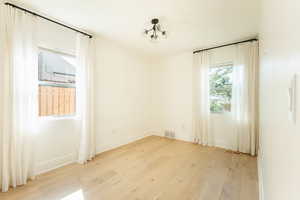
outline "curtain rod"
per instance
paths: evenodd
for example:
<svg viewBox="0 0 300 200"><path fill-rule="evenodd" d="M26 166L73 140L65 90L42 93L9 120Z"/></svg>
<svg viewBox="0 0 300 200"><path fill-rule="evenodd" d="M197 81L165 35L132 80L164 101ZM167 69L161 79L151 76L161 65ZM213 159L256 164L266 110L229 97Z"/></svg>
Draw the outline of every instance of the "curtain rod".
<svg viewBox="0 0 300 200"><path fill-rule="evenodd" d="M89 37L90 38L92 38L92 35L89 34L81 31L77 29L71 27L61 23L53 20L44 16L38 14L34 12L18 6L10 3L8 2L6 2L5 5L11 6L15 8L26 12L39 17L49 21L56 24L60 25L64 27L72 30L76 32L78 32Z"/></svg>
<svg viewBox="0 0 300 200"><path fill-rule="evenodd" d="M252 39L246 40L238 42L232 43L227 44L219 46L208 48L194 51L193 54L199 53L200 52L214 49L223 47L230 46L243 43L255 41L258 41L258 39L254 38Z"/></svg>

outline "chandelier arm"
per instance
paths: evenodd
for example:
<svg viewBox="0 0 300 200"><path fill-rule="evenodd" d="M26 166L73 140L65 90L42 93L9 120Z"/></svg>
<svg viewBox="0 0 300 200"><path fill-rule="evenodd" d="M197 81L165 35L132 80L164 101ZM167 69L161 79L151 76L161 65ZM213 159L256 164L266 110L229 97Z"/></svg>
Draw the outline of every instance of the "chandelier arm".
<svg viewBox="0 0 300 200"><path fill-rule="evenodd" d="M149 29L145 29L145 31L149 31L147 32L153 31L153 28Z"/></svg>
<svg viewBox="0 0 300 200"><path fill-rule="evenodd" d="M153 29L149 29L151 30L148 32L153 34L155 31Z"/></svg>
<svg viewBox="0 0 300 200"><path fill-rule="evenodd" d="M161 31L161 27L160 24L157 24L157 30L160 31Z"/></svg>

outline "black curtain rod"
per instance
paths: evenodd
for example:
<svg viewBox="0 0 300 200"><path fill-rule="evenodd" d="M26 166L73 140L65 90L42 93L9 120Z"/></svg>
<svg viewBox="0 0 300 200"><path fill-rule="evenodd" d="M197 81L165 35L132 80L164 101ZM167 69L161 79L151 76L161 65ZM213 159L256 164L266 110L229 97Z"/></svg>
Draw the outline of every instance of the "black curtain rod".
<svg viewBox="0 0 300 200"><path fill-rule="evenodd" d="M92 35L86 33L71 27L61 23L48 18L44 16L38 14L34 12L21 7L15 5L8 2L6 2L5 5L11 6L15 8L19 9L26 12L39 17L54 23L60 25L64 27L80 33L89 37L90 38L92 38Z"/></svg>
<svg viewBox="0 0 300 200"><path fill-rule="evenodd" d="M255 41L258 41L258 39L254 38L255 39L251 39L243 41L232 43L219 46L208 48L195 51L192 53L194 54L204 51L210 50L223 47L230 46L243 43Z"/></svg>

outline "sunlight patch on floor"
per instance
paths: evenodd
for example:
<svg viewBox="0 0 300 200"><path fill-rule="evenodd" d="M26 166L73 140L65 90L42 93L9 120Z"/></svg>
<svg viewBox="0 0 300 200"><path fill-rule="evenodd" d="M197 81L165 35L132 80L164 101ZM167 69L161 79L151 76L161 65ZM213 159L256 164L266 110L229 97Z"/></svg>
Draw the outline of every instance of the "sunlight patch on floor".
<svg viewBox="0 0 300 200"><path fill-rule="evenodd" d="M82 190L81 189L77 191L61 199L62 200L84 200L84 198Z"/></svg>

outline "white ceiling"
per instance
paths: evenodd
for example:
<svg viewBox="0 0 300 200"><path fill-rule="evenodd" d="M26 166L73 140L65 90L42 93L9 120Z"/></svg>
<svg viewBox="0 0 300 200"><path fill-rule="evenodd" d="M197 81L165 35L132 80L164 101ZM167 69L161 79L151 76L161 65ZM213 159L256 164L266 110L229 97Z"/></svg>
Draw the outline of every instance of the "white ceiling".
<svg viewBox="0 0 300 200"><path fill-rule="evenodd" d="M258 31L259 16L259 0L16 0L22 5L72 25L89 31L100 36L113 40L144 53L157 54L161 55L172 54L182 51L191 50L202 48L249 38L257 35ZM163 28L167 30L168 38L158 43L153 44L142 35L143 30L153 17L158 17L161 21Z"/></svg>

